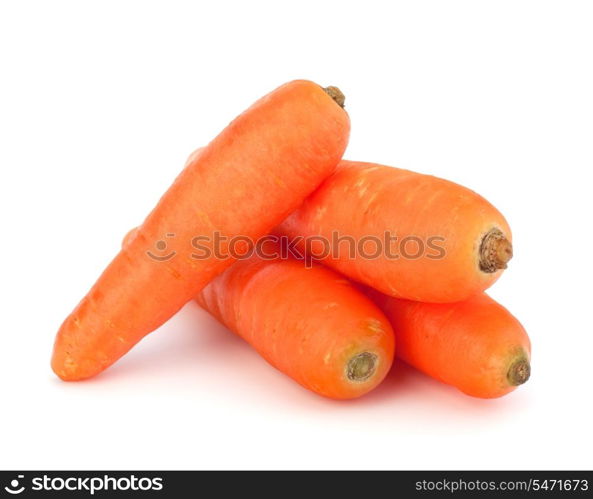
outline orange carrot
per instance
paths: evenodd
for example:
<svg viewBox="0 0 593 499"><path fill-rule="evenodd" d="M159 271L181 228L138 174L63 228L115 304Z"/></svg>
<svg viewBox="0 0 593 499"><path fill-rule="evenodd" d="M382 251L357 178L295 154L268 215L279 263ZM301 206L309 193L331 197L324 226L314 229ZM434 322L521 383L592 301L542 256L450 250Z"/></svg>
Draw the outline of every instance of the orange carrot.
<svg viewBox="0 0 593 499"><path fill-rule="evenodd" d="M394 346L393 332L383 313L345 278L319 265L307 268L302 261L281 259L269 260L254 256L246 260L240 260L205 287L197 298L198 303L229 328L248 342L272 365L305 387L319 394L336 399L350 399L366 394L380 383L388 372L393 360ZM272 245L267 245L266 254L271 254Z"/></svg>
<svg viewBox="0 0 593 499"><path fill-rule="evenodd" d="M442 179L376 164L342 161L336 171L276 231L295 239L300 235L309 237L307 244L300 242L301 251L308 245L311 255L324 259L323 263L355 280L395 297L428 302L453 302L465 299L489 287L500 275L512 255L511 232L503 216L487 201L469 189Z"/></svg>
<svg viewBox="0 0 593 499"><path fill-rule="evenodd" d="M80 380L97 374L117 360L146 335L164 323L211 280L233 262L231 258L218 258L211 253L208 258L196 258L192 251L192 239L201 237L201 245L213 249L217 235L229 238L240 235L255 239L265 234L300 204L334 169L346 147L349 131L349 118L338 103L343 104L343 95L334 87L324 89L309 81L294 81L280 87L260 100L236 119L192 160L161 199L131 240L113 260L90 291L61 326L54 345L52 368L63 380ZM225 254L225 245L218 248Z"/></svg>
<svg viewBox="0 0 593 499"><path fill-rule="evenodd" d="M483 398L494 398L507 394L528 380L530 373L531 346L527 334L517 319L485 293L481 293L463 302L448 304L421 303L389 297L374 290L367 289L367 294L376 302L389 318L395 332L398 349L397 354L401 359L432 377L456 387L468 395Z"/></svg>

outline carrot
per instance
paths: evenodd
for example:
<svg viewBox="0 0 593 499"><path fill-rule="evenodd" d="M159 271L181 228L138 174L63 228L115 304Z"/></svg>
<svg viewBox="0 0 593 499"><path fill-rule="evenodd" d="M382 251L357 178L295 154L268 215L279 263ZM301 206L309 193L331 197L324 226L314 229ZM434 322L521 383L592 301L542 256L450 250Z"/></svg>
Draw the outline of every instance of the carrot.
<svg viewBox="0 0 593 499"><path fill-rule="evenodd" d="M395 332L399 358L430 376L455 387L469 395L482 398L493 398L503 396L527 381L530 375L531 348L529 339L522 325L511 313L483 292L466 301L450 304L421 303L389 297L374 290L366 289L367 294L375 301L388 317Z"/></svg>
<svg viewBox="0 0 593 499"><path fill-rule="evenodd" d="M239 235L255 239L267 233L301 203L335 168L346 146L349 132L349 118L338 102L343 103L343 97L335 87L324 89L309 81L293 81L280 87L260 100L236 119L192 160L161 199L131 240L112 261L93 287L62 325L56 337L51 367L63 380L80 380L97 374L117 360L146 335L164 323L212 279L232 263L232 258L218 258L212 254L207 258L195 258L191 243L194 237L202 237L201 244L213 248L217 234L230 238Z"/></svg>
<svg viewBox="0 0 593 499"><path fill-rule="evenodd" d="M345 278L334 272L319 265L307 268L303 262L292 259L267 260L254 256L246 260L240 260L205 287L197 297L198 303L229 328L253 346L269 363L305 387L321 395L336 399L350 399L366 394L381 382L391 367L394 353L394 339L392 330L383 313ZM267 245L266 254L272 254L272 245Z"/></svg>
<svg viewBox="0 0 593 499"><path fill-rule="evenodd" d="M292 214L277 228L277 232L296 240L301 234L309 239L296 246L302 251L308 247L312 256L322 259L323 263L357 281L375 288L390 296L428 302L449 302L460 301L488 288L500 275L512 255L511 232L503 216L487 201L469 189L445 180L400 169L369 163L342 161L336 171Z"/></svg>

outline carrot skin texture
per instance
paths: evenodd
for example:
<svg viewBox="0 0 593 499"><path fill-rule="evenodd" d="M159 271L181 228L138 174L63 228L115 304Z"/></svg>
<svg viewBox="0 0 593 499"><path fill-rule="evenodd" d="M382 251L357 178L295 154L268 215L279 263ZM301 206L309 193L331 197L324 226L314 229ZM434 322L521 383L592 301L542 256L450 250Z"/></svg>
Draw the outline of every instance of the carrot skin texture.
<svg viewBox="0 0 593 499"><path fill-rule="evenodd" d="M61 326L55 341L51 365L55 373L64 380L80 380L94 376L112 364L146 335L164 323L212 279L232 263L230 259L196 259L192 257L192 238L205 235L211 242L216 232L229 238L240 235L255 239L265 234L299 205L335 168L347 144L349 132L349 117L317 84L300 80L285 84L261 99L237 118L192 160L167 191L130 241L112 261L89 292ZM174 234L175 257L165 261L156 261L146 255L167 234Z"/></svg>
<svg viewBox="0 0 593 499"><path fill-rule="evenodd" d="M463 302L448 304L423 303L389 297L374 290L366 289L367 293L384 312L393 326L398 347L397 356L409 364L432 377L457 388L468 395L481 398L494 398L503 396L517 388L509 382L508 374L514 362L525 360L529 367L531 348L529 337L521 324L508 310L483 292Z"/></svg>
<svg viewBox="0 0 593 499"><path fill-rule="evenodd" d="M394 357L394 335L387 319L375 304L341 275L319 265L308 268L300 261L293 259L262 260L259 256L237 262L205 287L197 297L198 303L229 328L253 346L269 363L308 389L327 397L337 399L349 399L361 396L373 389L382 381L389 370ZM350 381L345 373L348 360L363 352L377 356L376 371L364 381Z"/></svg>
<svg viewBox="0 0 593 499"><path fill-rule="evenodd" d="M427 302L444 303L460 301L486 289L496 281L502 271L487 273L480 270L479 251L482 238L491 229L498 228L510 242L511 231L504 217L486 200L471 190L449 181L431 176L381 165L342 160L336 171L294 212L276 229L277 233L293 238L299 236L321 236L331 242L333 233L343 236L351 236L358 244L367 235L385 242L385 232L389 231L398 238L390 243L392 258L384 251L377 258L349 258L347 241L338 244L339 253L335 254L336 245L331 243L332 253L326 257L327 246L313 239L310 246L312 256L321 256L324 264L359 282L395 297ZM418 258L419 244L409 237L418 238L424 247ZM365 250L373 253L372 244Z"/></svg>

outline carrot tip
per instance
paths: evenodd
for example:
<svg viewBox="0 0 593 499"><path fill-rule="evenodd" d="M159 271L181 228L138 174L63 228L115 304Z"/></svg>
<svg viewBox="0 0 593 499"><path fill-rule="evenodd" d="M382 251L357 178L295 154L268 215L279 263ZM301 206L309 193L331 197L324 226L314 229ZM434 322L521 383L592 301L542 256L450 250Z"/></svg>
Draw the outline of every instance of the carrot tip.
<svg viewBox="0 0 593 499"><path fill-rule="evenodd" d="M513 362L510 367L507 374L507 378L509 382L512 386L518 386L524 384L529 378L531 373L531 369L529 361L526 358L522 357L521 358Z"/></svg>
<svg viewBox="0 0 593 499"><path fill-rule="evenodd" d="M376 371L378 360L378 355L368 352L363 352L356 355L350 359L347 365L347 376L350 381L359 382L363 382L371 378Z"/></svg>
<svg viewBox="0 0 593 499"><path fill-rule="evenodd" d="M328 94L341 108L344 108L345 102L345 96L338 87L334 86L329 86L324 88L323 89L327 95Z"/></svg>
<svg viewBox="0 0 593 499"><path fill-rule="evenodd" d="M483 272L492 273L498 270L507 268L507 265L513 256L513 249L511 243L499 229L491 229L483 238L480 247L480 268Z"/></svg>

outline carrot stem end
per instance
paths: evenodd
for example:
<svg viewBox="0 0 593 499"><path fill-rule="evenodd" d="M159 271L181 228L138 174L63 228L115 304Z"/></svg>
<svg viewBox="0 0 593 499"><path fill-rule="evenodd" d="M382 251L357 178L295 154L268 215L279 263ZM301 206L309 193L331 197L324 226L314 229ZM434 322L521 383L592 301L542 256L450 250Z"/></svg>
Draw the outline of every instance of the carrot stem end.
<svg viewBox="0 0 593 499"><path fill-rule="evenodd" d="M512 386L518 386L524 384L529 378L531 373L531 369L529 361L523 357L512 363L507 373L507 378L509 382Z"/></svg>
<svg viewBox="0 0 593 499"><path fill-rule="evenodd" d="M513 256L513 249L511 243L499 229L491 229L483 238L480 247L480 269L486 273L492 273L502 269L506 269L508 263Z"/></svg>
<svg viewBox="0 0 593 499"><path fill-rule="evenodd" d="M330 86L323 88L324 92L328 95L342 108L344 108L345 102L345 96L338 87L334 86Z"/></svg>
<svg viewBox="0 0 593 499"><path fill-rule="evenodd" d="M376 371L378 362L378 355L368 352L363 352L356 355L350 359L347 365L347 376L350 381L357 382L362 382L366 381L374 375Z"/></svg>

